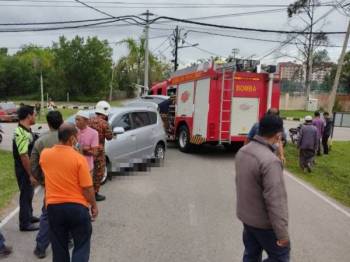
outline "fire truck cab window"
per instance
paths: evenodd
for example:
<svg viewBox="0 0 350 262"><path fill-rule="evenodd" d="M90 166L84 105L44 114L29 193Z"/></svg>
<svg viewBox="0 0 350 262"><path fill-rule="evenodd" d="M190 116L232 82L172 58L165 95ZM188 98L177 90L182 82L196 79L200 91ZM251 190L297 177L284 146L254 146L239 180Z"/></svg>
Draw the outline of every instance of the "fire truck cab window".
<svg viewBox="0 0 350 262"><path fill-rule="evenodd" d="M135 129L143 127L151 124L149 116L147 112L135 112L131 114L131 116L133 124L133 128Z"/></svg>
<svg viewBox="0 0 350 262"><path fill-rule="evenodd" d="M176 87L169 87L169 89L167 91L167 95L170 96L176 95Z"/></svg>
<svg viewBox="0 0 350 262"><path fill-rule="evenodd" d="M158 90L157 88L157 93L158 95L162 95L162 89L160 87Z"/></svg>
<svg viewBox="0 0 350 262"><path fill-rule="evenodd" d="M123 127L125 131L131 130L132 126L131 125L130 116L129 114L125 114L123 115L119 118L117 118L115 122L112 124L113 128L118 127Z"/></svg>

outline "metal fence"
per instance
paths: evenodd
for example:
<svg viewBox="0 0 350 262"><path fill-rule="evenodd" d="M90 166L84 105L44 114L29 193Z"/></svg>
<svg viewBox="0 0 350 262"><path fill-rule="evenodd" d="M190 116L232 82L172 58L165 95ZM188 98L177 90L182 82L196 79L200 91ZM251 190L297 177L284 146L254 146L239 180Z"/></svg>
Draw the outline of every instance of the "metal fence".
<svg viewBox="0 0 350 262"><path fill-rule="evenodd" d="M334 115L334 126L337 127L349 127L350 129L350 112L335 112Z"/></svg>

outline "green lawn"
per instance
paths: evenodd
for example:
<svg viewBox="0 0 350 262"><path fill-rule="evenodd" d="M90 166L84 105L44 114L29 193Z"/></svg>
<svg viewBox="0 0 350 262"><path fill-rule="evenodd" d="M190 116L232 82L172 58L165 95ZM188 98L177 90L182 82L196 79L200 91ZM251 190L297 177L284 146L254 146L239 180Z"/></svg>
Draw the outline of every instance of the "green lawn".
<svg viewBox="0 0 350 262"><path fill-rule="evenodd" d="M0 209L7 205L12 198L14 194L18 191L18 188L14 172L14 167L12 153L10 152L0 150L0 164L1 168L0 173Z"/></svg>
<svg viewBox="0 0 350 262"><path fill-rule="evenodd" d="M329 155L323 155L316 158L316 165L313 169L313 173L305 173L299 168L298 159L298 153L295 145L289 144L286 147L287 169L294 174L308 182L317 188L345 205L350 207L350 163L349 159L350 153L350 141L345 142L333 142L332 148Z"/></svg>
<svg viewBox="0 0 350 262"><path fill-rule="evenodd" d="M314 116L314 112L310 111L300 110L280 110L280 113L281 117L288 117L299 118L303 118L308 115Z"/></svg>
<svg viewBox="0 0 350 262"><path fill-rule="evenodd" d="M65 120L69 117L76 113L79 110L73 109L58 109L58 111L60 111L62 115L64 120ZM41 116L37 116L36 122L39 124L46 123L46 115L47 111L45 109L43 113Z"/></svg>

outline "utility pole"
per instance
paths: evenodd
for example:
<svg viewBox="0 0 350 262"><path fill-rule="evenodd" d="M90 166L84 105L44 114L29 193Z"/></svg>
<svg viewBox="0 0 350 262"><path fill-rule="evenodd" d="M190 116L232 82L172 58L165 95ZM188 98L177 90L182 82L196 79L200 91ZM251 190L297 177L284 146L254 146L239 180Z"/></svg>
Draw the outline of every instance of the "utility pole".
<svg viewBox="0 0 350 262"><path fill-rule="evenodd" d="M145 35L145 63L144 68L145 66L144 75L144 93L146 93L149 89L148 85L149 79L149 17L154 14L149 12L149 10L147 10L146 13L141 14L146 16Z"/></svg>
<svg viewBox="0 0 350 262"><path fill-rule="evenodd" d="M337 90L339 83L340 78L343 64L349 39L350 31L350 19L348 25L348 26L344 41L341 54L339 59L338 62L336 74L332 88L329 98L328 108L328 112L332 113L335 102Z"/></svg>
<svg viewBox="0 0 350 262"><path fill-rule="evenodd" d="M174 32L175 49L174 52L174 71L176 71L178 67L178 50L179 34L179 29L177 25Z"/></svg>
<svg viewBox="0 0 350 262"><path fill-rule="evenodd" d="M44 94L43 87L43 83L42 68L40 71L40 81L41 97L41 109L43 110L40 110L40 113L43 114L44 108Z"/></svg>
<svg viewBox="0 0 350 262"><path fill-rule="evenodd" d="M235 63L236 60L236 56L239 52L239 49L237 48L233 48L235 49L232 49L233 59Z"/></svg>
<svg viewBox="0 0 350 262"><path fill-rule="evenodd" d="M110 87L109 98L109 102L111 102L113 97L113 87L114 71L114 66L112 62L112 69L111 78Z"/></svg>

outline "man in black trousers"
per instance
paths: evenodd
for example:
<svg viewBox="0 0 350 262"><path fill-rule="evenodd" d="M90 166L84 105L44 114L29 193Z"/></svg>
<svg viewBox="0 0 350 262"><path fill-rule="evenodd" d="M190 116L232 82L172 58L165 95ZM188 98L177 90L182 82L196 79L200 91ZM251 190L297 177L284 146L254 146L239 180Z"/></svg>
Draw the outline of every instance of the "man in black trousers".
<svg viewBox="0 0 350 262"><path fill-rule="evenodd" d="M34 107L23 105L18 110L19 124L15 131L13 142L13 154L15 165L15 171L20 193L20 197L19 204L20 208L19 215L19 227L20 231L34 231L39 229L39 227L33 223L39 223L39 218L33 216L32 202L34 194L34 187L37 183L36 179L32 175L30 161L30 155L35 141L35 137L31 131L31 126L35 124L35 116Z"/></svg>

